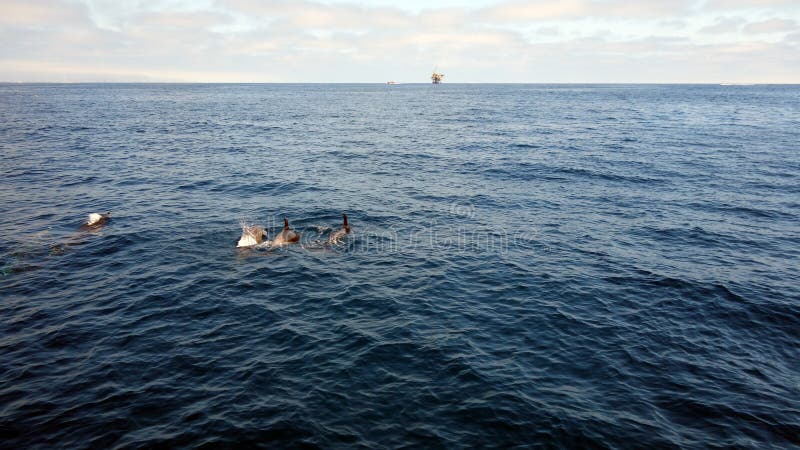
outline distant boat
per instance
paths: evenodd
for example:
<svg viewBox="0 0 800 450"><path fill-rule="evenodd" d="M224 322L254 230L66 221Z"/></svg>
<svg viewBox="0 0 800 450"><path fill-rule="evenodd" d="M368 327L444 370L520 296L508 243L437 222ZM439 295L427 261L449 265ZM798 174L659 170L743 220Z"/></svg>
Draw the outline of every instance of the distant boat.
<svg viewBox="0 0 800 450"><path fill-rule="evenodd" d="M431 76L432 83L435 84L439 84L441 83L444 76L444 74L438 73L434 71Z"/></svg>
<svg viewBox="0 0 800 450"><path fill-rule="evenodd" d="M394 81L387 81L386 83L387 85L391 85L398 84Z"/></svg>

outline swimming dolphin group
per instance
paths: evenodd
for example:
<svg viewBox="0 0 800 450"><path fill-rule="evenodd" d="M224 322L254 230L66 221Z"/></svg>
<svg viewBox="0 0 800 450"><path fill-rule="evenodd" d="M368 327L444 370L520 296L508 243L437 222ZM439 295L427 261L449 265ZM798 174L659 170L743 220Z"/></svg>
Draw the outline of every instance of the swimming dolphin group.
<svg viewBox="0 0 800 450"><path fill-rule="evenodd" d="M252 247L262 243L266 234L262 227L253 225L242 225L242 235L237 244L237 247ZM284 225L283 230L274 237L269 243L274 246L279 246L291 243L298 242L300 238L300 234L290 229L288 219L284 217Z"/></svg>
<svg viewBox="0 0 800 450"><path fill-rule="evenodd" d="M237 244L237 248L245 248L257 246L265 240L266 234L262 226L242 224L242 234ZM284 217L284 226L281 232L276 235L269 243L273 246L281 246L299 242L301 234L290 229L288 219ZM88 217L87 222L79 228L83 231L95 231L100 229L111 220L111 212L103 213L91 213ZM327 244L335 244L341 242L351 231L348 221L347 215L343 213L343 223L342 228L332 233L327 240Z"/></svg>
<svg viewBox="0 0 800 450"><path fill-rule="evenodd" d="M264 241L266 235L262 227L253 225L242 225L242 235L237 243L237 248L244 248L253 247L260 244ZM301 234L290 229L288 219L284 217L284 226L281 232L276 235L269 243L273 246L281 246L299 242ZM346 214L343 213L343 227L331 234L327 242L332 245L339 242L351 231Z"/></svg>

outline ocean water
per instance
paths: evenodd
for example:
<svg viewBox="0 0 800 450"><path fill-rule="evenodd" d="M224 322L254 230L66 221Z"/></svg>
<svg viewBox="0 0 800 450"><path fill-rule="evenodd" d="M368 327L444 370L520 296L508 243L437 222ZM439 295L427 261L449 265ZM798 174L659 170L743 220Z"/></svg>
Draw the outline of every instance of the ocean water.
<svg viewBox="0 0 800 450"><path fill-rule="evenodd" d="M787 448L800 442L800 86L583 85L36 85L2 84L0 96L0 448L192 448L199 447L412 448L531 447L560 448ZM241 221L262 225L274 236L284 216L302 236L302 244L274 249L236 250ZM111 211L114 219L98 232L79 231L88 213ZM327 235L341 225L341 211L347 211L354 232L341 244L326 245Z"/></svg>

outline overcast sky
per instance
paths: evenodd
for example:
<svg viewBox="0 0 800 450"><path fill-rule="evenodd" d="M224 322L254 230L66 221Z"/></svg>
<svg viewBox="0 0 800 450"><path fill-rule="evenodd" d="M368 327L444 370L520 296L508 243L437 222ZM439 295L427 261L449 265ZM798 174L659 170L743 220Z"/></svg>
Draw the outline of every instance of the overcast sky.
<svg viewBox="0 0 800 450"><path fill-rule="evenodd" d="M148 0L0 0L0 81L164 81L243 82L427 82L434 67L446 74L445 82L707 82L800 83L800 0L629 0L491 1L487 0L399 1Z"/></svg>

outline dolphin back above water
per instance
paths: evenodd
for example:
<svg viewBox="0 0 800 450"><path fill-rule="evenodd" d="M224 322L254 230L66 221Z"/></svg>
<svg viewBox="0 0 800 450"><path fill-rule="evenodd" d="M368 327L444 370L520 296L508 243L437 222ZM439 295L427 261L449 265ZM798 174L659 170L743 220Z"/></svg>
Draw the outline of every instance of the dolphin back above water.
<svg viewBox="0 0 800 450"><path fill-rule="evenodd" d="M95 230L99 229L104 226L107 222L111 220L111 212L108 212L104 214L98 213L92 213L88 215L87 222L80 227L81 230Z"/></svg>
<svg viewBox="0 0 800 450"><path fill-rule="evenodd" d="M348 221L347 215L343 212L343 223L342 228L334 232L329 236L328 243L337 243L344 239L351 231Z"/></svg>
<svg viewBox="0 0 800 450"><path fill-rule="evenodd" d="M253 225L253 226L246 225L242 225L242 235L240 239L237 244L237 247L251 247L259 244L263 241L264 237L264 231L262 227Z"/></svg>
<svg viewBox="0 0 800 450"><path fill-rule="evenodd" d="M284 217L284 226L283 230L279 233L275 237L272 241L272 245L276 246L299 242L300 238L300 234L290 229L289 226L288 219Z"/></svg>

